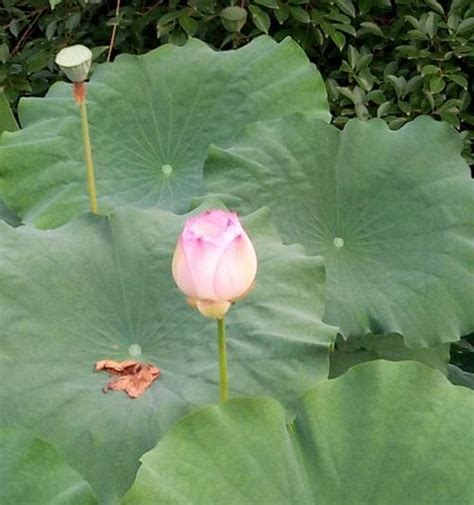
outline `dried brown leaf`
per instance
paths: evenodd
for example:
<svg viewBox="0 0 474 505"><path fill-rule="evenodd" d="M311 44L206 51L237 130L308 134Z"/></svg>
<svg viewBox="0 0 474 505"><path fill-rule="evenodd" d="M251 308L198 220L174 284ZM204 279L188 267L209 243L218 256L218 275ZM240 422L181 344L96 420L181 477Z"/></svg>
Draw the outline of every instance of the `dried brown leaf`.
<svg viewBox="0 0 474 505"><path fill-rule="evenodd" d="M95 365L95 371L106 371L111 375L116 377L109 382L104 389L104 393L110 390L119 391L121 390L127 393L130 398L137 398L142 395L151 384L160 377L160 369L151 364L146 364L131 360L120 362L112 360L100 360Z"/></svg>

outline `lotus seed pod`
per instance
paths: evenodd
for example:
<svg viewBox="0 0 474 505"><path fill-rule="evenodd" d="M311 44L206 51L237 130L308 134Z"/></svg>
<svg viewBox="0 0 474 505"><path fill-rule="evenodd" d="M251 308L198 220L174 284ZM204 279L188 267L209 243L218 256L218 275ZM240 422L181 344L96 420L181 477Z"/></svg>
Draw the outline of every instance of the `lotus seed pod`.
<svg viewBox="0 0 474 505"><path fill-rule="evenodd" d="M235 6L231 6L222 10L220 14L220 18L222 23L226 30L232 33L238 33L242 29L246 22L247 18L247 11L241 7Z"/></svg>
<svg viewBox="0 0 474 505"><path fill-rule="evenodd" d="M88 75L91 66L92 58L92 52L86 47L82 45L76 45L64 48L57 54L55 62L72 82L76 83L85 81Z"/></svg>

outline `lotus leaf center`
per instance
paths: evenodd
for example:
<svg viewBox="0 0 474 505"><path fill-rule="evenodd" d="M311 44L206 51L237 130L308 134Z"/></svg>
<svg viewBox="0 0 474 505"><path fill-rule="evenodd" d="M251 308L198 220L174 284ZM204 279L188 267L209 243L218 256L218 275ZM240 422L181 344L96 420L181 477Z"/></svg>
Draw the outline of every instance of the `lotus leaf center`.
<svg viewBox="0 0 474 505"><path fill-rule="evenodd" d="M138 344L131 344L128 350L130 355L134 357L137 357L141 355L142 351L141 346Z"/></svg>
<svg viewBox="0 0 474 505"><path fill-rule="evenodd" d="M337 248L342 248L344 245L344 241L343 239L339 237L335 237L333 241L334 246Z"/></svg>
<svg viewBox="0 0 474 505"><path fill-rule="evenodd" d="M173 167L171 165L167 164L166 164L162 166L162 171L164 175L171 175L171 174L173 171Z"/></svg>

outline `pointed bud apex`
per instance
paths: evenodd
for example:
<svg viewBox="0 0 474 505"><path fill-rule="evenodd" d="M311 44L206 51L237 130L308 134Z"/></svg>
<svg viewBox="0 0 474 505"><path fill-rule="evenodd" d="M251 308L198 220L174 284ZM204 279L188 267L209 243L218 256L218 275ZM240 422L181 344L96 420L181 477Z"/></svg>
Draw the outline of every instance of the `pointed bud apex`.
<svg viewBox="0 0 474 505"><path fill-rule="evenodd" d="M75 83L82 82L86 80L89 72L92 60L92 52L86 47L82 45L74 45L63 49L57 54L55 62L70 80Z"/></svg>
<svg viewBox="0 0 474 505"><path fill-rule="evenodd" d="M203 301L197 301L197 307L200 313L206 317L217 319L222 319L229 309L232 303L224 301L223 302Z"/></svg>

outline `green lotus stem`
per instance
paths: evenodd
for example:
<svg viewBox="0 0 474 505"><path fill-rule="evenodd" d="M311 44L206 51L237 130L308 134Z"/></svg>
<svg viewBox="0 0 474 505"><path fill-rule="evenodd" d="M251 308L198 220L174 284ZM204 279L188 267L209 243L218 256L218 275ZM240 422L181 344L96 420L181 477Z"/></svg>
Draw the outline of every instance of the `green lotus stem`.
<svg viewBox="0 0 474 505"><path fill-rule="evenodd" d="M94 168L88 120L85 95L85 91L84 89L82 97L79 97L78 102L80 110L81 125L84 150L84 155L86 163L87 175L87 184L92 213L97 214L98 212L96 185Z"/></svg>
<svg viewBox="0 0 474 505"><path fill-rule="evenodd" d="M225 336L225 322L224 318L220 319L217 319L217 328L218 350L219 359L220 381L220 401L224 401L228 399L228 388L227 365L227 358Z"/></svg>

